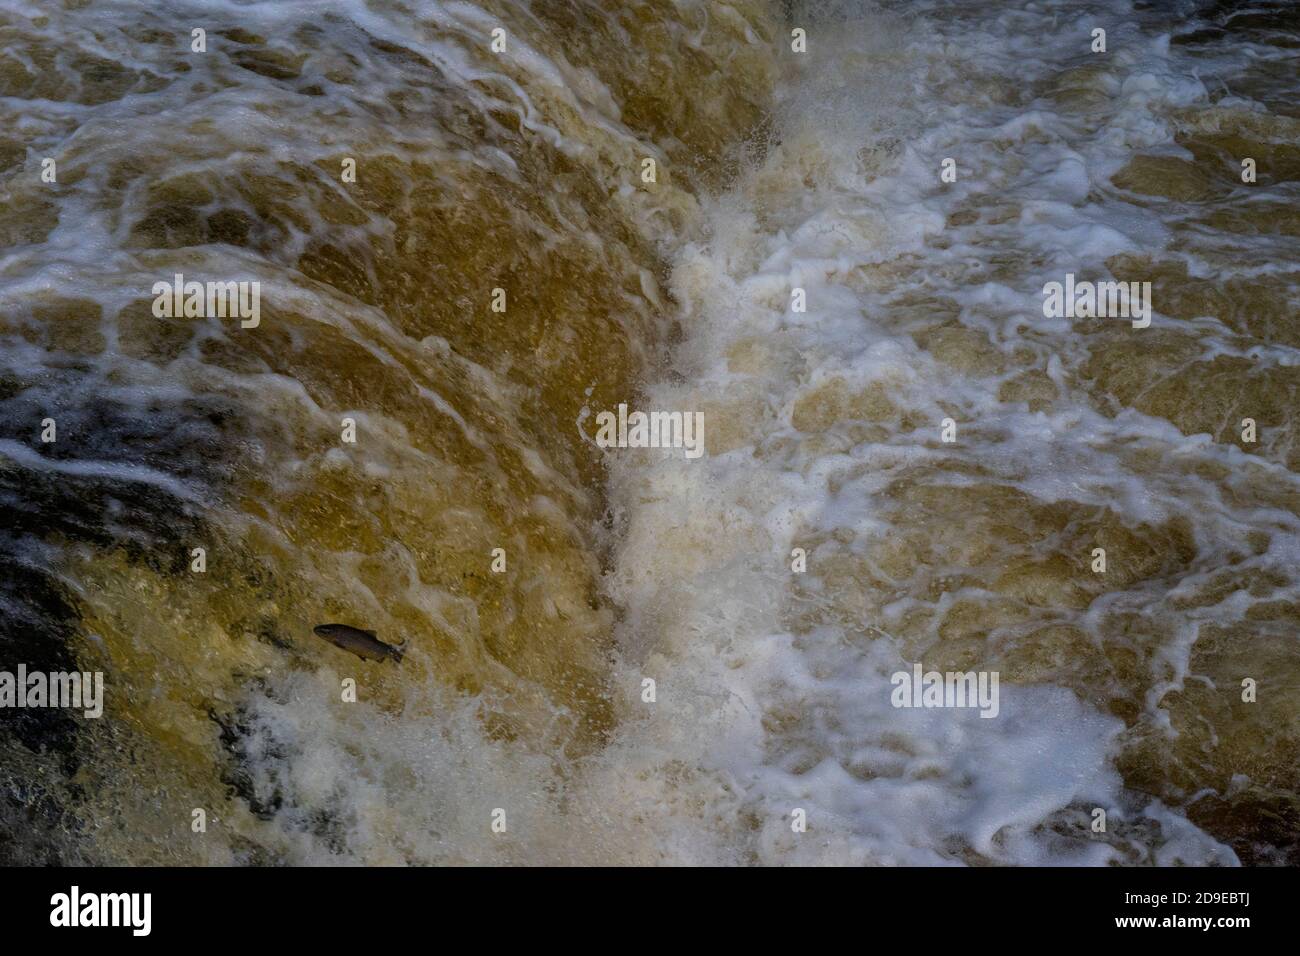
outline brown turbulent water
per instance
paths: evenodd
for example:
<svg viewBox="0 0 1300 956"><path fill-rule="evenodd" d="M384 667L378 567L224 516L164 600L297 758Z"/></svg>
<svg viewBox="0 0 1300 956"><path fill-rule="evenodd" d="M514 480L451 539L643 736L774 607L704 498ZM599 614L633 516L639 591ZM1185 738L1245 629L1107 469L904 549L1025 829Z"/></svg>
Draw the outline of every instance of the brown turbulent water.
<svg viewBox="0 0 1300 956"><path fill-rule="evenodd" d="M0 8L0 669L104 671L105 717L56 710L0 710L0 859L10 862L721 863L1281 863L1300 855L1299 447L1296 443L1300 18L1289 5L1046 3L1015 13L977 3L553 2L10 3ZM997 721L891 709L887 675L912 663L1002 673L1003 714ZM594 447L588 416L621 403L706 412L707 459ZM1041 287L1070 273L1152 282L1155 322L1044 319ZM261 282L261 323L154 316L150 287L174 276ZM337 619L407 642L402 665L362 663L312 637L312 625ZM802 841L787 824L796 805L813 821ZM944 156L958 156L959 183L938 180ZM790 313L791 287L808 289L808 313ZM1087 49L1096 25L1109 29L1105 56ZM791 548L808 551L808 573L790 574ZM1089 831L1093 807L1111 815L1106 835ZM791 28L809 31L809 53L791 51ZM1092 548L1107 549L1107 573L1089 570ZM1240 182L1244 156L1257 160L1258 182ZM1240 700L1245 677L1259 681L1258 703ZM358 681L358 703L339 699L343 679ZM938 440L946 416L962 439Z"/></svg>

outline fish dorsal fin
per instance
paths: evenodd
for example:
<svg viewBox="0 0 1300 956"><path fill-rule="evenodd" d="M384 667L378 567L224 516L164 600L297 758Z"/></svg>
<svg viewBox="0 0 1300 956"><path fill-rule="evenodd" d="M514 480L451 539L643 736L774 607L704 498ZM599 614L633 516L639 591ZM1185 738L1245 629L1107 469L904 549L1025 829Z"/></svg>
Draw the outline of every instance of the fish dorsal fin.
<svg viewBox="0 0 1300 956"><path fill-rule="evenodd" d="M371 630L358 629L364 634L372 638L377 639L377 636L375 632Z"/></svg>

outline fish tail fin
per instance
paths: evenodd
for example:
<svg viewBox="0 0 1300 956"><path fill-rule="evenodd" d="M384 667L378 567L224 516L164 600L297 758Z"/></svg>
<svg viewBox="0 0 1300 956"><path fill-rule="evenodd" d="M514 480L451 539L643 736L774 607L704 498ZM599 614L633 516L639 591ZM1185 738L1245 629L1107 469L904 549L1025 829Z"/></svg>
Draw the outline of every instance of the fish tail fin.
<svg viewBox="0 0 1300 956"><path fill-rule="evenodd" d="M398 647L390 647L390 654L396 663L401 663L404 657L404 652L399 645Z"/></svg>

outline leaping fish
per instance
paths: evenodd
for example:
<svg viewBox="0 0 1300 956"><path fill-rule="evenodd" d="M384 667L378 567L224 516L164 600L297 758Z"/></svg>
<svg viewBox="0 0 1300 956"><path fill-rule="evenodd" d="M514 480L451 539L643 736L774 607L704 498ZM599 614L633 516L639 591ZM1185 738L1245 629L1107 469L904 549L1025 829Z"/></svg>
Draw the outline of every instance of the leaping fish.
<svg viewBox="0 0 1300 956"><path fill-rule="evenodd" d="M312 632L341 649L348 651L365 660L381 661L391 659L398 663L402 661L404 654L399 648L379 640L373 631L363 630L344 624L331 623L315 626Z"/></svg>

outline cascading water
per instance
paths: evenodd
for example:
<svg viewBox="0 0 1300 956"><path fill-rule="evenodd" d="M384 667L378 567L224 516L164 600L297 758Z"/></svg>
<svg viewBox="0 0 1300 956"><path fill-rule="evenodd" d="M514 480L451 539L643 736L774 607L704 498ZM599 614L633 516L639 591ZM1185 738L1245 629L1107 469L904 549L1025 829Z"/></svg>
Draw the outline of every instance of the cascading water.
<svg viewBox="0 0 1300 956"><path fill-rule="evenodd" d="M15 863L1295 863L1300 724L1298 404L1296 11L1287 5L1047 1L1010 10L972 0L793 4L691 0L515 2L7 3L0 12L0 668L104 673L104 713L0 709L0 857ZM703 413L705 453L599 446L592 417L619 406ZM1000 674L998 716L894 706L891 678L923 667ZM1151 282L1152 323L1045 315L1043 288L1066 278ZM153 286L188 280L258 282L259 319L157 315ZM347 621L404 644L402 662L361 662L311 635L325 621Z"/></svg>

